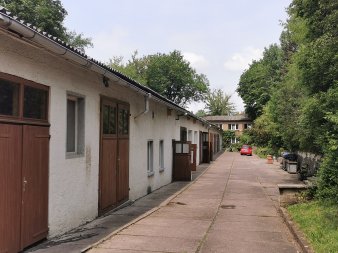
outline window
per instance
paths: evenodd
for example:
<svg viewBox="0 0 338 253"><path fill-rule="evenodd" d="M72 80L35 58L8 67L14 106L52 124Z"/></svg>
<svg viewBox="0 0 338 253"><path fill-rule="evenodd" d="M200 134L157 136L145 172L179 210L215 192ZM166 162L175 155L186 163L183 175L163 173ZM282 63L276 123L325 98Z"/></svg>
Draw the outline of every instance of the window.
<svg viewBox="0 0 338 253"><path fill-rule="evenodd" d="M19 116L19 92L20 86L19 84L8 81L1 79L0 80L0 115L13 116Z"/></svg>
<svg viewBox="0 0 338 253"><path fill-rule="evenodd" d="M104 104L102 109L103 111L103 118L102 116L103 124L103 134L106 135L115 135L116 133L117 126L116 125L117 120L116 113L116 106L114 105Z"/></svg>
<svg viewBox="0 0 338 253"><path fill-rule="evenodd" d="M180 127L180 140L183 141L187 141L187 128L183 127Z"/></svg>
<svg viewBox="0 0 338 253"><path fill-rule="evenodd" d="M30 121L35 121L33 122L42 121L39 123L47 123L48 119L48 103L49 91L47 86L42 85L38 84L22 79L8 75L0 73L0 115L3 118L11 118L11 120Z"/></svg>
<svg viewBox="0 0 338 253"><path fill-rule="evenodd" d="M244 129L251 129L252 125L250 124L244 124Z"/></svg>
<svg viewBox="0 0 338 253"><path fill-rule="evenodd" d="M147 168L148 176L152 176L154 174L153 165L153 141L151 140L147 142Z"/></svg>
<svg viewBox="0 0 338 253"><path fill-rule="evenodd" d="M23 117L25 118L46 120L47 118L47 111L48 105L47 107L48 92L47 90L43 90L38 88L28 86L24 86L24 106Z"/></svg>
<svg viewBox="0 0 338 253"><path fill-rule="evenodd" d="M194 142L192 143L197 144L198 142L198 132L196 131L194 131Z"/></svg>
<svg viewBox="0 0 338 253"><path fill-rule="evenodd" d="M68 157L76 156L84 154L84 98L82 97L71 95L67 95L67 127L66 148L66 152Z"/></svg>
<svg viewBox="0 0 338 253"><path fill-rule="evenodd" d="M236 137L232 137L234 138L231 138L231 142L232 144L240 142L239 141Z"/></svg>
<svg viewBox="0 0 338 253"><path fill-rule="evenodd" d="M119 109L119 117L118 121L119 127L119 135L128 135L129 131L129 112L127 108L122 107L120 108Z"/></svg>
<svg viewBox="0 0 338 253"><path fill-rule="evenodd" d="M159 170L162 171L164 170L164 142L165 141L161 140L159 142Z"/></svg>
<svg viewBox="0 0 338 253"><path fill-rule="evenodd" d="M187 139L188 141L192 141L192 130L188 130L188 134Z"/></svg>
<svg viewBox="0 0 338 253"><path fill-rule="evenodd" d="M231 130L238 130L238 124L228 124L228 129Z"/></svg>

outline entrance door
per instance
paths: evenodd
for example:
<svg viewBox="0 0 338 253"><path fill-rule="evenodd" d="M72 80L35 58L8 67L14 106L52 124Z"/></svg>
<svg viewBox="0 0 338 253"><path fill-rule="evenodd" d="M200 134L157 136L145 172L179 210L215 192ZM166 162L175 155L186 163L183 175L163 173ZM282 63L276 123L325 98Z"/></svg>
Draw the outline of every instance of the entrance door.
<svg viewBox="0 0 338 253"><path fill-rule="evenodd" d="M46 237L48 232L48 190L49 144L48 101L49 88L20 78L5 74L0 73L0 253L4 252L8 253L17 252L30 245Z"/></svg>
<svg viewBox="0 0 338 253"><path fill-rule="evenodd" d="M190 142L178 141L173 141L173 181L191 181L191 167L190 165L191 163Z"/></svg>
<svg viewBox="0 0 338 253"><path fill-rule="evenodd" d="M21 185L22 179L21 175L22 139L22 128L18 125L0 124L0 252L17 252L21 250L20 240L21 194Z"/></svg>
<svg viewBox="0 0 338 253"><path fill-rule="evenodd" d="M100 180L99 203L100 214L108 211L129 198L129 106L107 98L102 98L101 103L101 135L100 158Z"/></svg>
<svg viewBox="0 0 338 253"><path fill-rule="evenodd" d="M49 156L49 127L35 126L23 126L23 145L22 184L23 182L22 197L21 240L21 246L24 248L46 237L48 233L48 178Z"/></svg>
<svg viewBox="0 0 338 253"><path fill-rule="evenodd" d="M210 163L210 150L209 137L207 132L203 132L202 135L202 159L203 163Z"/></svg>

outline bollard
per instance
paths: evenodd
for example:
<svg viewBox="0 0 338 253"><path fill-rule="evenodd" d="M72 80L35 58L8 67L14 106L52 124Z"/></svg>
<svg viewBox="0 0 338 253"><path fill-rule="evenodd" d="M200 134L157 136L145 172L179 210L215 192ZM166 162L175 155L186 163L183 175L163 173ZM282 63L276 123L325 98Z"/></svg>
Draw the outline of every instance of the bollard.
<svg viewBox="0 0 338 253"><path fill-rule="evenodd" d="M271 155L267 155L267 163L269 164L273 164L273 159Z"/></svg>

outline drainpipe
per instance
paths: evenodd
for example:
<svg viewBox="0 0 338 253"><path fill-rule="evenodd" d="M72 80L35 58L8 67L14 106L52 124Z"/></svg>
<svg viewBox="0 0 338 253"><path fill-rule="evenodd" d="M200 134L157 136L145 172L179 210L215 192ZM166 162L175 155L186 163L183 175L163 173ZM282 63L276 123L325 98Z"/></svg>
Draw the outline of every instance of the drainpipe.
<svg viewBox="0 0 338 253"><path fill-rule="evenodd" d="M145 103L145 107L144 111L139 114L138 115L134 117L134 119L138 118L138 117L146 114L147 112L148 114L149 108L149 98L151 97L151 93L148 93L145 97L144 95Z"/></svg>

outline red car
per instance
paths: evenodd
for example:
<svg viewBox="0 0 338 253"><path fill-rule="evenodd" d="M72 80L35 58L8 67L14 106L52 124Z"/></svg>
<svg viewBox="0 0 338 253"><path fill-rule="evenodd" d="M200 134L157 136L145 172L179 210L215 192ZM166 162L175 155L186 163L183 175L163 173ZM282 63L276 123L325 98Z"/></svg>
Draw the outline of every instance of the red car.
<svg viewBox="0 0 338 253"><path fill-rule="evenodd" d="M243 145L240 150L240 154L243 155L248 155L252 156L252 147L248 145Z"/></svg>

